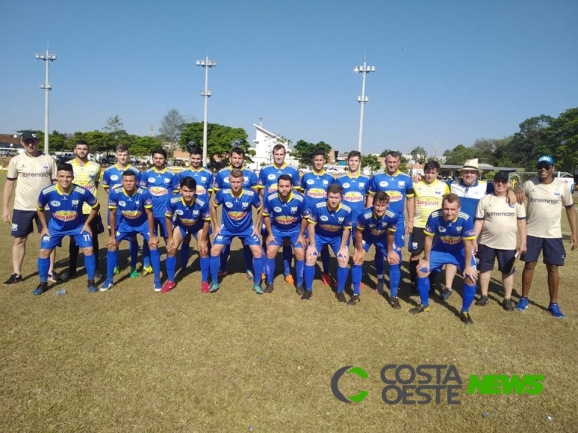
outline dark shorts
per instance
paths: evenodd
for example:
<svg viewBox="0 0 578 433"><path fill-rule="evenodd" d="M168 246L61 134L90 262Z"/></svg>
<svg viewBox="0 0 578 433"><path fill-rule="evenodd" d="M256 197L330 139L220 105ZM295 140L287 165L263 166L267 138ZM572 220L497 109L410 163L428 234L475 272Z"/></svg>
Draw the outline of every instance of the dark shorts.
<svg viewBox="0 0 578 433"><path fill-rule="evenodd" d="M515 271L514 267L516 250L504 250L496 249L483 245L479 245L477 257L479 258L478 270L481 272L490 271L494 268L495 259L497 258L499 271L506 275L512 275Z"/></svg>
<svg viewBox="0 0 578 433"><path fill-rule="evenodd" d="M12 230L11 234L13 237L22 238L26 237L33 232L33 223L35 221L38 232L40 232L42 228L41 224L36 211L28 211L18 210L14 209L12 217ZM50 212L46 211L45 214L48 223Z"/></svg>
<svg viewBox="0 0 578 433"><path fill-rule="evenodd" d="M527 251L521 258L521 260L527 263L537 262L542 252L543 252L543 263L551 265L562 266L564 265L565 255L565 250L563 245L562 238L540 238L527 235Z"/></svg>
<svg viewBox="0 0 578 433"><path fill-rule="evenodd" d="M408 251L413 255L420 255L423 251L424 247L424 243L426 236L424 233L424 229L415 227L414 226L412 234L411 232L410 237L408 244Z"/></svg>

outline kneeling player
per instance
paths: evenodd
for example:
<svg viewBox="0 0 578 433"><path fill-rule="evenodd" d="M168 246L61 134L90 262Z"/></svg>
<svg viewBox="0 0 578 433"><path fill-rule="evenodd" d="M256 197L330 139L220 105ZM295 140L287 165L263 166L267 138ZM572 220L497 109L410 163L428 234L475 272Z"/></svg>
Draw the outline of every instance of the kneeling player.
<svg viewBox="0 0 578 433"><path fill-rule="evenodd" d="M166 266L168 279L163 286L161 292L165 293L175 288L176 253L184 238L190 235L197 240L198 249L200 258L201 276L201 293L210 292L208 283L209 273L208 239L210 228L210 212L208 202L202 197L196 197L196 180L188 176L180 179L180 194L170 199L165 213L167 232L168 236Z"/></svg>
<svg viewBox="0 0 578 433"><path fill-rule="evenodd" d="M327 202L320 202L313 206L309 218L308 230L310 243L306 251L305 278L305 292L301 299L308 300L312 295L312 286L315 273L315 263L318 257L318 252L330 244L338 262L338 271L337 275L338 285L336 296L339 302L348 302L343 294L349 271L348 265L349 257L348 247L351 231L351 208L341 203L342 195L342 186L336 183L330 185L327 191Z"/></svg>
<svg viewBox="0 0 578 433"><path fill-rule="evenodd" d="M92 293L99 291L94 281L96 262L92 245L92 235L89 223L96 217L100 207L95 196L85 188L73 184L73 168L71 164L65 163L57 166L57 183L43 189L40 194L37 207L39 220L42 224L40 253L38 259L38 271L40 279L40 285L33 291L33 295L40 295L47 290L47 282L50 263L50 255L56 246L60 246L63 236L70 236L83 251L88 280L88 290ZM85 221L83 216L82 209L84 202L93 208ZM50 206L52 217L47 226L45 212L46 205Z"/></svg>
<svg viewBox="0 0 578 433"><path fill-rule="evenodd" d="M107 279L99 290L106 291L113 287L114 268L117 262L118 245L121 241L133 239L139 233L149 245L154 277L154 291L161 291L160 272L160 258L158 248L158 239L155 235L154 228L154 218L152 210L152 199L149 191L137 186L136 174L130 170L125 170L122 174L122 185L112 190L109 194L110 225L111 233L108 242L107 267ZM122 217L119 226L116 228L116 215L119 211Z"/></svg>
<svg viewBox="0 0 578 433"><path fill-rule="evenodd" d="M466 324L474 324L468 311L475 297L477 276L476 264L473 254L475 235L474 224L472 220L467 214L460 212L460 199L455 193L445 194L442 203L442 209L433 212L429 217L424 230L426 237L424 243L424 256L418 266L418 289L421 301L421 305L409 311L414 314L430 311L429 304L429 294L430 284L428 276L432 271L441 270L444 265L449 264L454 265L463 271L464 278L463 299L461 314L461 321Z"/></svg>
<svg viewBox="0 0 578 433"><path fill-rule="evenodd" d="M364 210L357 219L355 238L355 251L353 259L352 279L354 294L347 305L354 305L359 302L362 268L365 255L371 245L375 245L376 251L380 251L388 260L390 273L390 304L395 309L401 308L397 295L401 275L400 268L400 257L394 249L395 234L397 230L397 214L387 209L389 202L389 196L384 191L377 191L374 196L372 207ZM378 292L383 292L383 279L378 279Z"/></svg>

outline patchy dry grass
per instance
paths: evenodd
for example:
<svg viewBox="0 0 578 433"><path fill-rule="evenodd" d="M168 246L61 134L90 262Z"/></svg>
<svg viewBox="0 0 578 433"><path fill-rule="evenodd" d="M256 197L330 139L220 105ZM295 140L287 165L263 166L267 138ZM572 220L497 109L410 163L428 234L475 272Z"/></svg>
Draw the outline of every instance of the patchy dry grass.
<svg viewBox="0 0 578 433"><path fill-rule="evenodd" d="M338 304L331 291L316 280L312 301L304 302L278 276L274 293L257 297L242 272L242 254L234 251L231 263L233 274L225 278L219 293L201 295L198 271L186 276L171 293L163 295L152 292L152 277L125 278L107 293L88 294L83 276L63 285L69 294L57 298L54 289L37 298L30 295L37 283L35 254L39 236L32 235L24 268L26 280L16 286L0 288L0 432L148 432L181 431L189 432L298 431L367 432L380 431L447 432L467 429L472 432L509 431L578 431L577 372L575 357L578 339L578 300L573 292L577 276L578 252L569 253L567 265L561 271L561 305L568 319L555 321L545 310L548 300L544 267L536 272L529 311L505 313L499 305L499 285L493 281L490 296L493 302L488 307L472 307L474 326L463 326L456 315L462 299L456 294L445 304L435 298L433 312L415 317L407 312L418 299L402 295L402 310L394 311L374 290L374 268L367 265L362 302L353 308ZM460 394L461 405L386 405L381 399L380 369L384 364L455 364L465 385ZM545 374L544 391L539 395L467 395L466 388L470 374ZM365 388L370 394L362 403L346 405L336 400L329 387L333 373L344 365L360 365L370 376L365 380L346 374L339 385L346 396ZM5 258L1 276L3 281L11 272L9 226L0 233L1 252ZM66 266L65 250L59 250L59 268ZM519 278L514 286L520 292Z"/></svg>

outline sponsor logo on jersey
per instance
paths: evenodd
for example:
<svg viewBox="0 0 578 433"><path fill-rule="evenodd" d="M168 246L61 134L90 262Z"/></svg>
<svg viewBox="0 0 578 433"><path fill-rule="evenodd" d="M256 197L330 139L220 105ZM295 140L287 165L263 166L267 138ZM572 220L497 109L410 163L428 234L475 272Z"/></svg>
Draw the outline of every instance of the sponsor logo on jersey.
<svg viewBox="0 0 578 433"><path fill-rule="evenodd" d="M176 210L175 213L178 215L183 215L184 212L183 211L179 209L180 210Z"/></svg>
<svg viewBox="0 0 578 433"><path fill-rule="evenodd" d="M322 181L323 185L328 185L329 181L328 180L324 180Z"/></svg>
<svg viewBox="0 0 578 433"><path fill-rule="evenodd" d="M291 207L291 212L293 213L297 213L298 209L298 207Z"/></svg>
<svg viewBox="0 0 578 433"><path fill-rule="evenodd" d="M387 195L388 194L390 199L390 203L401 201L402 201L404 197L403 196L399 191L387 191Z"/></svg>
<svg viewBox="0 0 578 433"><path fill-rule="evenodd" d="M365 186L365 182L360 182L359 185L360 188L364 188Z"/></svg>
<svg viewBox="0 0 578 433"><path fill-rule="evenodd" d="M124 210L120 213L122 213L122 216L127 218L128 219L136 219L142 215L142 211L138 210Z"/></svg>
<svg viewBox="0 0 578 433"><path fill-rule="evenodd" d="M364 198L362 194L356 191L351 191L346 193L343 197L343 201L353 203L361 202Z"/></svg>
<svg viewBox="0 0 578 433"><path fill-rule="evenodd" d="M344 217L338 217L338 221L341 223L343 223L344 219Z"/></svg>
<svg viewBox="0 0 578 433"><path fill-rule="evenodd" d="M165 178L164 181L165 184L169 184L171 181L171 179L167 178Z"/></svg>
<svg viewBox="0 0 578 433"><path fill-rule="evenodd" d="M440 233L445 233L446 231L447 230L443 227L439 227L438 230Z"/></svg>
<svg viewBox="0 0 578 433"><path fill-rule="evenodd" d="M386 187L390 184L386 181L381 181L380 183L379 181L379 186L382 187Z"/></svg>
<svg viewBox="0 0 578 433"><path fill-rule="evenodd" d="M78 213L75 211L66 210L62 210L60 211L53 211L52 213L52 217L58 220L66 222L75 220L78 217Z"/></svg>
<svg viewBox="0 0 578 433"><path fill-rule="evenodd" d="M270 174L266 177L270 180L272 180L276 179L276 175L274 174Z"/></svg>
<svg viewBox="0 0 578 433"><path fill-rule="evenodd" d="M247 208L249 205L249 203L247 202L243 202L242 205L243 208Z"/></svg>
<svg viewBox="0 0 578 433"><path fill-rule="evenodd" d="M77 200L72 200L72 205L74 206L78 206L79 202L79 200L75 199Z"/></svg>
<svg viewBox="0 0 578 433"><path fill-rule="evenodd" d="M155 181L157 180L153 177L149 177L148 180L148 182L153 183L157 182Z"/></svg>
<svg viewBox="0 0 578 433"><path fill-rule="evenodd" d="M343 227L329 224L325 224L327 225L321 225L321 229L322 228L327 231L334 232L340 231Z"/></svg>
<svg viewBox="0 0 578 433"><path fill-rule="evenodd" d="M273 211L274 210L276 212L280 212L283 210L279 207L274 207Z"/></svg>
<svg viewBox="0 0 578 433"><path fill-rule="evenodd" d="M111 175L110 179L114 181L118 180L119 178L119 176L117 175Z"/></svg>
<svg viewBox="0 0 578 433"><path fill-rule="evenodd" d="M243 219L247 214L247 212L234 211L232 212L228 212L228 216L234 221L239 221Z"/></svg>
<svg viewBox="0 0 578 433"><path fill-rule="evenodd" d="M405 187L405 181L398 181L398 187L402 188Z"/></svg>
<svg viewBox="0 0 578 433"><path fill-rule="evenodd" d="M310 179L305 182L309 185L310 185L314 184L314 180L312 179Z"/></svg>
<svg viewBox="0 0 578 433"><path fill-rule="evenodd" d="M345 183L341 186L343 186L343 188L349 188L351 185L349 183Z"/></svg>
<svg viewBox="0 0 578 433"><path fill-rule="evenodd" d="M199 211L197 210L193 210L192 212L193 216L197 217L199 215Z"/></svg>
<svg viewBox="0 0 578 433"><path fill-rule="evenodd" d="M225 206L228 208L232 208L233 207L233 203L231 202L225 202Z"/></svg>
<svg viewBox="0 0 578 433"><path fill-rule="evenodd" d="M126 206L126 202L124 201L119 201L118 204L123 207Z"/></svg>
<svg viewBox="0 0 578 433"><path fill-rule="evenodd" d="M459 237L451 236L440 236L439 238L444 244L453 245L459 244L462 240L462 238L458 236Z"/></svg>
<svg viewBox="0 0 578 433"><path fill-rule="evenodd" d="M327 216L323 215L318 218L322 221L328 221L329 219Z"/></svg>
<svg viewBox="0 0 578 433"><path fill-rule="evenodd" d="M201 180L202 182L206 182L207 181L207 177L203 176L201 176Z"/></svg>
<svg viewBox="0 0 578 433"><path fill-rule="evenodd" d="M312 188L308 190L307 191L307 196L313 198L325 198L326 196L326 191L322 189L318 188Z"/></svg>
<svg viewBox="0 0 578 433"><path fill-rule="evenodd" d="M284 225L288 225L292 224L298 220L296 218L291 216L286 216L282 215L280 216L275 217L275 221L279 224Z"/></svg>
<svg viewBox="0 0 578 433"><path fill-rule="evenodd" d="M61 205L62 204L58 201L51 201L50 203L50 207L51 206L57 207Z"/></svg>
<svg viewBox="0 0 578 433"><path fill-rule="evenodd" d="M165 187L161 186L153 186L148 188L151 195L155 197L159 197L164 196L168 194L168 190Z"/></svg>

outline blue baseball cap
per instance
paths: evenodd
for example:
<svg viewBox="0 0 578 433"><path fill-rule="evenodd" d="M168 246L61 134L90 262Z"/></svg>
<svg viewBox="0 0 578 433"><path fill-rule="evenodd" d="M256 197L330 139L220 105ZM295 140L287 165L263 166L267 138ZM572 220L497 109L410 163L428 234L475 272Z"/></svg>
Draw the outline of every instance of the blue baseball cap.
<svg viewBox="0 0 578 433"><path fill-rule="evenodd" d="M554 161L552 157L548 155L544 155L540 157L539 157L537 161L537 165L540 165L540 163L545 163L549 165L549 166L553 166L554 165Z"/></svg>

